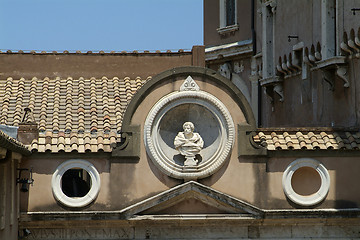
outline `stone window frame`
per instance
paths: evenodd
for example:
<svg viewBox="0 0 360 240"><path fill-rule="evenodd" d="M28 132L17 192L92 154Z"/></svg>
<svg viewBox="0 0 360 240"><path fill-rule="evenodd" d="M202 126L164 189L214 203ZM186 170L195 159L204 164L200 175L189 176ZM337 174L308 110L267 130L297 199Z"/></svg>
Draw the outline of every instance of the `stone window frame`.
<svg viewBox="0 0 360 240"><path fill-rule="evenodd" d="M322 163L314 159L310 158L300 158L290 163L287 167L283 174L282 180L282 184L283 190L286 196L293 202L301 206L311 206L315 205L319 203L325 199L328 193L330 186L330 176L328 171ZM321 184L319 190L315 193L308 196L304 196L296 193L293 188L291 183L292 177L295 172L302 167L308 167L312 168L317 171L319 175L321 180Z"/></svg>
<svg viewBox="0 0 360 240"><path fill-rule="evenodd" d="M228 14L226 4L227 0L219 0L219 27L217 30L219 34L227 34L225 33L233 32L239 30L239 27L237 17L237 4L238 6L237 0L233 0L234 2L234 9L235 7L234 16L234 24L230 25L227 25L227 16Z"/></svg>
<svg viewBox="0 0 360 240"><path fill-rule="evenodd" d="M100 191L100 184L101 186L100 176L97 170L93 164L85 160L79 159L71 159L64 162L58 166L53 174L51 184L53 195L56 200L65 206L72 208L78 208L85 207L92 203L97 197ZM61 184L61 180L64 173L68 170L74 168L80 168L86 171L90 175L91 181L91 186L89 192L85 196L76 198L66 196L62 190Z"/></svg>

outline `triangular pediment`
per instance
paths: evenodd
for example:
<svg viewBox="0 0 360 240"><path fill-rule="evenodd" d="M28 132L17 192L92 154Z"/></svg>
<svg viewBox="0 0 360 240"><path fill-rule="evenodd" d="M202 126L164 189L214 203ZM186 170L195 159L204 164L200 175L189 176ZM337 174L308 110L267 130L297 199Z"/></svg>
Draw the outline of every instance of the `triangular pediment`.
<svg viewBox="0 0 360 240"><path fill-rule="evenodd" d="M141 215L168 215L177 214L175 215L184 214L225 214L230 213L229 210L223 207L213 206L198 199L192 196L185 197L184 195L181 195L181 200L178 202L170 201L171 203L157 205L138 214Z"/></svg>
<svg viewBox="0 0 360 240"><path fill-rule="evenodd" d="M256 218L261 216L264 212L262 210L245 202L206 186L196 182L191 181L172 188L156 195L131 206L121 211L127 219L137 215L168 215L191 214L239 214L248 217L252 217Z"/></svg>

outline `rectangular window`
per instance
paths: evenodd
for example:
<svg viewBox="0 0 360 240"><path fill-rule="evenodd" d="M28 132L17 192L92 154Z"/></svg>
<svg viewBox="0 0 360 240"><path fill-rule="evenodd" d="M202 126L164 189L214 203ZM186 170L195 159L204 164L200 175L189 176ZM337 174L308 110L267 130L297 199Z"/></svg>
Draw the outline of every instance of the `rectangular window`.
<svg viewBox="0 0 360 240"><path fill-rule="evenodd" d="M236 13L235 5L235 0L226 0L226 26L236 25L235 17Z"/></svg>
<svg viewBox="0 0 360 240"><path fill-rule="evenodd" d="M220 25L218 29L217 30L219 34L226 34L230 32L236 31L239 29L237 21L237 1L235 0L219 0L220 21Z"/></svg>

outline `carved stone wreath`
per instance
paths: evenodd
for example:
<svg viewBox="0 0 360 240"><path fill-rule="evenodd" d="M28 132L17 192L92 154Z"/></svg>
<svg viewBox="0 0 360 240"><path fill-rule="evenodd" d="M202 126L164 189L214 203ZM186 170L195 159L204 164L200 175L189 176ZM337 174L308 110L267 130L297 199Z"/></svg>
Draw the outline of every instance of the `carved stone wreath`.
<svg viewBox="0 0 360 240"><path fill-rule="evenodd" d="M319 203L325 199L328 193L330 186L330 176L325 166L318 161L314 159L308 158L300 158L290 163L286 169L283 174L282 183L283 189L286 196L293 202L299 205L304 206L310 206L315 205ZM312 168L317 171L319 175L321 180L321 184L319 189L314 194L308 195L301 195L295 192L292 186L292 182L291 182L293 175L296 171L303 167L308 167Z"/></svg>
<svg viewBox="0 0 360 240"><path fill-rule="evenodd" d="M144 141L147 153L155 165L164 173L171 177L179 179L192 180L208 177L221 168L228 158L234 142L234 135L235 129L233 121L229 112L225 106L221 101L211 94L200 90L198 86L193 79L189 76L184 82L179 92L174 92L167 95L160 99L151 109L146 119L144 129ZM174 138L178 132L182 130L182 124L186 121L192 121L195 125L195 129L204 139L205 144L199 156L199 162L196 166L189 168L183 165L181 158L178 154L173 145Z"/></svg>

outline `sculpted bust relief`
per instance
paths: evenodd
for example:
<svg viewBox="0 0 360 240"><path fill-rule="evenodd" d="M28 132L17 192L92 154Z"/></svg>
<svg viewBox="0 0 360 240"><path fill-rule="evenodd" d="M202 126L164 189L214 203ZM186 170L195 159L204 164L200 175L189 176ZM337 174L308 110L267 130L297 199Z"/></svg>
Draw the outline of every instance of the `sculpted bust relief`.
<svg viewBox="0 0 360 240"><path fill-rule="evenodd" d="M199 133L194 133L194 124L191 122L184 122L183 127L184 131L178 133L174 140L174 144L176 149L177 150L183 155L184 155L186 159L184 163L184 166L196 166L198 160L195 159L195 155L200 153L200 152L203 147L204 142Z"/></svg>
<svg viewBox="0 0 360 240"><path fill-rule="evenodd" d="M180 87L179 91L172 92L160 98L151 109L146 118L144 126L144 142L147 153L151 160L162 172L170 177L187 181L205 178L213 174L221 168L228 159L234 143L235 133L235 127L230 113L220 99L209 93L201 90L199 86L191 76L188 76ZM182 124L183 130L180 130Z"/></svg>

